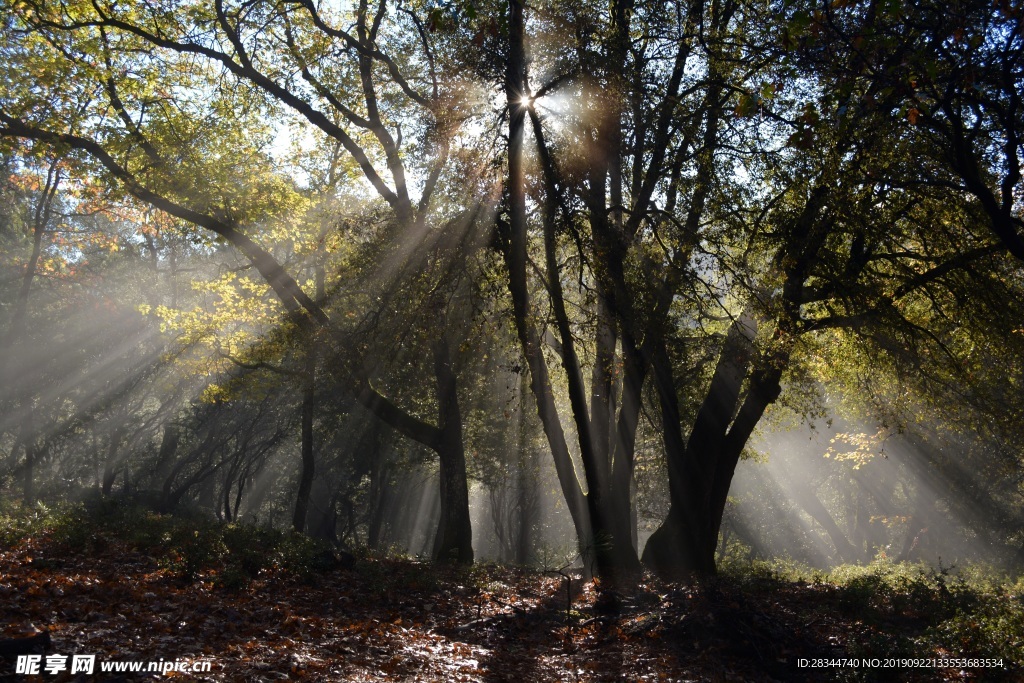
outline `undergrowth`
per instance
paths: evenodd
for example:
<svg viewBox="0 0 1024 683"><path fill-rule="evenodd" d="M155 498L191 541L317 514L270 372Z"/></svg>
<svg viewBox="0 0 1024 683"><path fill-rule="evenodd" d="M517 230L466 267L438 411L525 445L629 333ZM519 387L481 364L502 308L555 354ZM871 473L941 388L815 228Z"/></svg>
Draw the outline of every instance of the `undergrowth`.
<svg viewBox="0 0 1024 683"><path fill-rule="evenodd" d="M825 572L785 561L727 563L716 581L757 599L751 604L771 604L784 593L807 624L831 625L844 634L842 656L865 658L934 657L1003 659L1008 670L986 672L985 680L1010 679L1024 662L1024 581L983 566L959 567L896 563L883 558L864 565L844 565ZM267 527L219 523L204 517L163 515L130 503L110 501L22 508L0 501L0 546L10 547L44 537L65 554L87 555L111 546L148 556L173 575L189 581L200 578L228 591L241 590L265 572L285 572L315 583L320 574L335 567L338 559L331 547L300 535ZM361 562L358 569L373 595L389 596L396 567L391 563ZM489 594L501 577L486 566L476 566L459 579L476 597ZM437 590L442 572L426 565L409 565L404 586L430 592ZM877 680L868 672L858 672L851 680Z"/></svg>
<svg viewBox="0 0 1024 683"><path fill-rule="evenodd" d="M118 500L100 500L88 503L62 504L51 508L40 503L28 510L11 505L0 506L0 546L12 547L29 538L45 535L64 552L70 554L87 554L101 551L112 543L122 544L129 550L154 558L159 565L187 580L195 579L201 574L208 575L217 584L229 589L243 588L263 571L280 569L312 580L317 573L333 568L337 560L332 547L303 535L271 528L241 524L227 524L199 516L177 516L157 513L142 506Z"/></svg>
<svg viewBox="0 0 1024 683"><path fill-rule="evenodd" d="M1024 662L1024 578L1015 578L989 566L973 565L962 568L940 564L934 567L921 563L894 562L883 557L865 565L842 565L827 571L817 570L785 560L764 561L729 566L724 573L728 579L753 589L756 584L805 585L822 591L822 610L834 610L840 618L863 624L866 636L862 641L848 644L845 656L865 658L912 658L931 657L1000 659L1015 668ZM986 679L997 680L1002 672L990 672Z"/></svg>

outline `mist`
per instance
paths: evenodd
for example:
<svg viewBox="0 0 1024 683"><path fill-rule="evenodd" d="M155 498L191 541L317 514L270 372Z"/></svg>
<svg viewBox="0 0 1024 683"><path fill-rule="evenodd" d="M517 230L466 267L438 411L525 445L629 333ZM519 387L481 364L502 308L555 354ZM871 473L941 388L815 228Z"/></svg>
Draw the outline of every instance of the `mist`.
<svg viewBox="0 0 1024 683"><path fill-rule="evenodd" d="M844 564L863 564L878 560L918 563L937 569L980 564L1013 571L1020 559L1016 539L1022 527L1016 511L1016 494L1000 497L994 493L1007 485L996 480L1001 457L999 441L948 432L929 424L914 424L898 430L867 421L847 420L833 414L807 424L760 433L750 447L757 456L741 463L732 488L719 556L740 560L771 559L795 560L805 566L825 570Z"/></svg>

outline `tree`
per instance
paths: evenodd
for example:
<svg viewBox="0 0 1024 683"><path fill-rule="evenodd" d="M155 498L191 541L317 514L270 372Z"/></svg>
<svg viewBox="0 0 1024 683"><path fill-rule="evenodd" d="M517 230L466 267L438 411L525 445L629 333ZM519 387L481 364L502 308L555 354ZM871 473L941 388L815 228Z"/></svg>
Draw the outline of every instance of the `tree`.
<svg viewBox="0 0 1024 683"><path fill-rule="evenodd" d="M1020 12L1001 7L990 19L975 3L957 5L951 32L941 28L933 6L916 16L872 3L758 5L742 0L665 4L630 0L610 3L356 3L338 8L308 2L187 2L128 8L105 2L18 0L4 18L0 134L72 160L116 195L206 232L197 238L211 261L230 243L244 259L205 284L211 302L159 307L165 320L205 321L222 336L216 384L242 386L273 365L283 400L267 407L251 385L236 411L274 416L268 434L225 406L184 411L176 400L150 414L182 422L183 429L120 430L129 413L105 412L108 490L126 461L150 444L172 491L202 489L225 518L237 516L248 480L268 452L280 439L295 415L302 459L291 523L304 528L317 460L314 442L335 443L354 402L404 436L437 452L442 511L433 549L437 559L472 560L466 444L479 444L493 406L479 396L482 378L507 379L506 370L473 355L477 336L497 345L501 333L478 322L507 308L516 336L530 390L582 551L594 571L615 581L637 575L642 563L667 576L712 572L730 488L743 451L772 404L810 402L824 362L851 346L888 359L925 391L946 395L960 385L966 401L991 416L1008 389L978 367L973 350L1020 327L997 300L1020 292ZM644 403L656 412L646 425L660 432L662 470L644 463L667 488L668 508L639 558L636 519L637 446ZM807 498L841 553L855 558L871 539L851 533ZM239 428L223 443L195 425L216 413ZM286 117L302 153L284 161L277 145ZM862 512L887 497L851 479ZM496 91L505 106L497 122L484 113ZM315 415L317 396L344 400ZM1019 366L1012 352L984 354ZM931 66L922 49L940 55Z"/></svg>
<svg viewBox="0 0 1024 683"><path fill-rule="evenodd" d="M580 151L561 162L562 169L577 164L576 188L560 175L540 124L534 126L545 197L546 280L587 484L589 521L611 552L597 562L604 574L631 563L614 525L627 518L605 495L609 481L629 481L594 446L594 430L603 439L605 409L587 411L573 328L565 315L561 282L565 280L553 258L554 222L577 206L597 299L612 318L604 338L598 312L592 394L609 397L600 359L621 350L624 373L623 415L628 415L628 388L638 391L649 368L659 400L672 505L667 517L644 551L644 562L664 574L714 571L714 554L729 487L743 448L768 407L780 397L786 375L796 368L802 337L835 328L852 329L896 350L887 333L899 337L898 346L919 349L937 341L920 294L931 297L965 269L999 268L996 245L979 240L967 245L950 241L951 227L969 225L978 218L972 207L942 213L944 224L930 225L946 196L902 182L917 175L906 127L879 109L847 103L852 91L869 102L884 97L879 84L833 82L830 70L808 71L803 60L785 58L792 35L772 36L772 20L739 3L717 3L680 13L678 33L664 40L677 58L672 70L662 61L641 59L651 33L627 28L647 18L641 5L615 5L596 22L603 30L577 23L581 39L579 72L553 80L580 79ZM526 81L525 33L521 6L511 2L507 92L509 112L509 273L519 326L531 320L525 285L527 233L521 143L527 113L536 101ZM686 348L684 331L705 324L709 303L732 320L719 342L718 360L710 377L689 375L673 361L673 348ZM550 392L538 349L541 335L519 332L541 404ZM680 309L686 286L703 282L712 300L688 299L692 309ZM736 167L756 170L745 191L723 179ZM627 124L621 102L643 101ZM701 52L696 57L687 26L699 28ZM699 391L694 415L684 409L684 396ZM791 26L802 22L799 8L783 18ZM665 99L651 107L650 82ZM634 149L622 148L622 136L633 141ZM549 400L540 415L552 413Z"/></svg>
<svg viewBox="0 0 1024 683"><path fill-rule="evenodd" d="M827 6L807 21L806 31L820 31L822 37L807 45L807 60L821 72L834 73L841 90L849 94L853 82L867 80L875 85L876 100L870 103L894 120L906 123L924 161L909 182L925 182L974 199L986 214L988 227L1008 252L1024 261L1024 220L1021 216L1021 156L1024 152L1024 66L1021 10L1006 3L991 4L969 0L955 3L924 3L911 8L895 7L879 8L872 4L853 3L839 10Z"/></svg>
<svg viewBox="0 0 1024 683"><path fill-rule="evenodd" d="M23 482L23 499L26 505L34 504L34 468L45 446L35 427L35 392L30 382L16 383L9 375L13 347L24 341L25 327L33 281L37 275L40 260L44 247L44 238L50 230L55 211L55 202L62 175L60 159L53 159L46 163L45 180L40 184L34 174L14 175L14 179L27 180L36 184L37 192L30 205L24 207L30 214L30 218L10 216L5 222L9 226L23 220L31 230L31 250L25 265L11 315L4 334L0 341L0 383L6 388L21 387L21 396L5 396L0 400L0 404L17 403L16 409L12 404L11 410L19 414L21 427L16 439L24 452L24 461L21 466Z"/></svg>
<svg viewBox="0 0 1024 683"><path fill-rule="evenodd" d="M412 10L380 4L373 12L364 1L355 11L355 33L336 27L339 16L321 12L313 3L205 6L186 2L165 8L118 8L115 4L19 3L12 5L5 23L8 86L3 97L0 133L84 152L131 195L161 211L208 230L238 248L279 297L288 316L298 325L332 333L329 315L247 230L257 215L284 211L272 187L255 187L259 202L244 201L233 182L255 180L267 158L259 152L260 138L268 133L258 122L259 113L281 106L345 149L361 175L390 211L393 224L412 235L405 244L414 245L428 232L432 217L431 199L447 160L449 141L460 123L457 80L446 78L421 20ZM356 375L345 380L362 404L402 433L431 447L441 455L445 504L435 555L471 561L468 501L455 380L448 361L447 334L439 334L434 348L439 424L422 421L374 391L367 377ZM426 179L417 202L410 196L404 147L414 144L433 150L422 167ZM222 143L243 131L247 146L224 149ZM63 77L74 80L78 89L59 93L54 87ZM39 85L50 88L43 103L25 95ZM205 104L181 94L191 91L210 94ZM403 65L379 47L409 57ZM336 46L348 58L341 60L327 57ZM377 171L378 160L388 169L390 184ZM407 263L412 252L407 249L399 260Z"/></svg>

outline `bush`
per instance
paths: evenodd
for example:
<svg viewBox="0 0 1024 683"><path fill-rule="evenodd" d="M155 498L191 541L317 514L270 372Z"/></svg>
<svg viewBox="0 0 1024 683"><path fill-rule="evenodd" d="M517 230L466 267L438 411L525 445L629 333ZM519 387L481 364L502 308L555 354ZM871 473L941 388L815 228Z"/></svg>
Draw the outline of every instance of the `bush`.
<svg viewBox="0 0 1024 683"><path fill-rule="evenodd" d="M134 550L155 557L158 563L188 580L193 580L207 570L217 570L218 585L240 589L264 570L279 567L305 578L336 568L339 562L331 546L299 534L287 533L268 527L220 523L200 517L160 514L132 499L121 497L104 498L94 497L83 503L58 505L52 508L40 503L30 509L5 499L0 501L0 545L12 547L32 536L47 534L64 552L85 554L99 551L112 542L123 544Z"/></svg>
<svg viewBox="0 0 1024 683"><path fill-rule="evenodd" d="M228 551L223 540L222 529L212 525L201 525L198 529L192 525L182 524L173 529L169 535L168 546L170 561L168 566L189 580L194 579L203 571L219 566Z"/></svg>
<svg viewBox="0 0 1024 683"><path fill-rule="evenodd" d="M81 516L81 505L63 504L51 507L39 502L30 508L24 508L18 503L5 499L0 499L0 546L11 549L29 537L55 531L75 524Z"/></svg>
<svg viewBox="0 0 1024 683"><path fill-rule="evenodd" d="M961 569L940 565L936 569L920 563L895 563L881 557L868 565L843 565L825 573L812 573L815 583L833 586L838 607L848 617L872 625L863 641L850 643L847 654L852 657L917 657L926 652L942 652L953 658L1000 658L1005 662L1006 670L986 669L986 678L1011 680L1018 672L1013 668L1024 661L1024 581L1015 581L990 567L976 565ZM745 581L768 578L793 581L805 579L799 568L790 564L759 562L748 566Z"/></svg>
<svg viewBox="0 0 1024 683"><path fill-rule="evenodd" d="M246 525L229 525L223 528L223 540L228 553L227 558L233 570L242 576L254 579L262 570L272 568L279 560L277 549L281 544L282 532L271 528Z"/></svg>

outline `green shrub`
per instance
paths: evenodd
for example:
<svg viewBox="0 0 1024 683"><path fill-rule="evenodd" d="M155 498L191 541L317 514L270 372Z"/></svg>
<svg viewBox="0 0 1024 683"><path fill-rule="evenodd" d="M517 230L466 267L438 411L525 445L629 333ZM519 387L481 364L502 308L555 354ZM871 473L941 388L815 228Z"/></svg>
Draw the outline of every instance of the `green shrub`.
<svg viewBox="0 0 1024 683"><path fill-rule="evenodd" d="M968 609L961 603L955 613L927 630L922 640L934 647L942 647L957 657L1001 658L1008 663L1024 663L1024 605L1020 596L1001 591L973 596L973 603Z"/></svg>
<svg viewBox="0 0 1024 683"><path fill-rule="evenodd" d="M199 525L179 524L173 527L167 537L168 555L168 567L177 572L187 579L194 579L203 571L218 566L227 552L222 536L221 529L214 525L206 524Z"/></svg>
<svg viewBox="0 0 1024 683"><path fill-rule="evenodd" d="M1006 663L1006 670L986 669L986 679L1010 679L1018 673L1014 668L1024 660L1024 581L1012 579L989 566L975 565L960 569L940 565L937 569L918 563L894 563L883 558L866 565L846 565L835 568L822 578L836 587L840 607L850 615L876 626L865 641L851 644L850 656L865 657L919 656L924 652L942 652L953 658L1000 658ZM907 624L916 624L912 631L906 631Z"/></svg>
<svg viewBox="0 0 1024 683"><path fill-rule="evenodd" d="M304 578L308 578L315 574L331 570L337 566L333 548L324 542L316 540L304 535L295 533L284 534L281 542L280 549L282 567Z"/></svg>
<svg viewBox="0 0 1024 683"><path fill-rule="evenodd" d="M8 548L13 547L27 538L47 533L68 534L62 528L76 523L81 516L81 505L63 504L51 507L39 501L29 509L6 499L0 499L0 545Z"/></svg>
<svg viewBox="0 0 1024 683"><path fill-rule="evenodd" d="M244 590L250 583L253 576L236 566L229 566L215 576L214 584L221 589L234 592Z"/></svg>
<svg viewBox="0 0 1024 683"><path fill-rule="evenodd" d="M229 525L223 528L223 539L227 552L227 560L232 570L247 578L255 578L261 571L272 567L279 561L278 550L283 535L280 531L271 528L246 525Z"/></svg>

